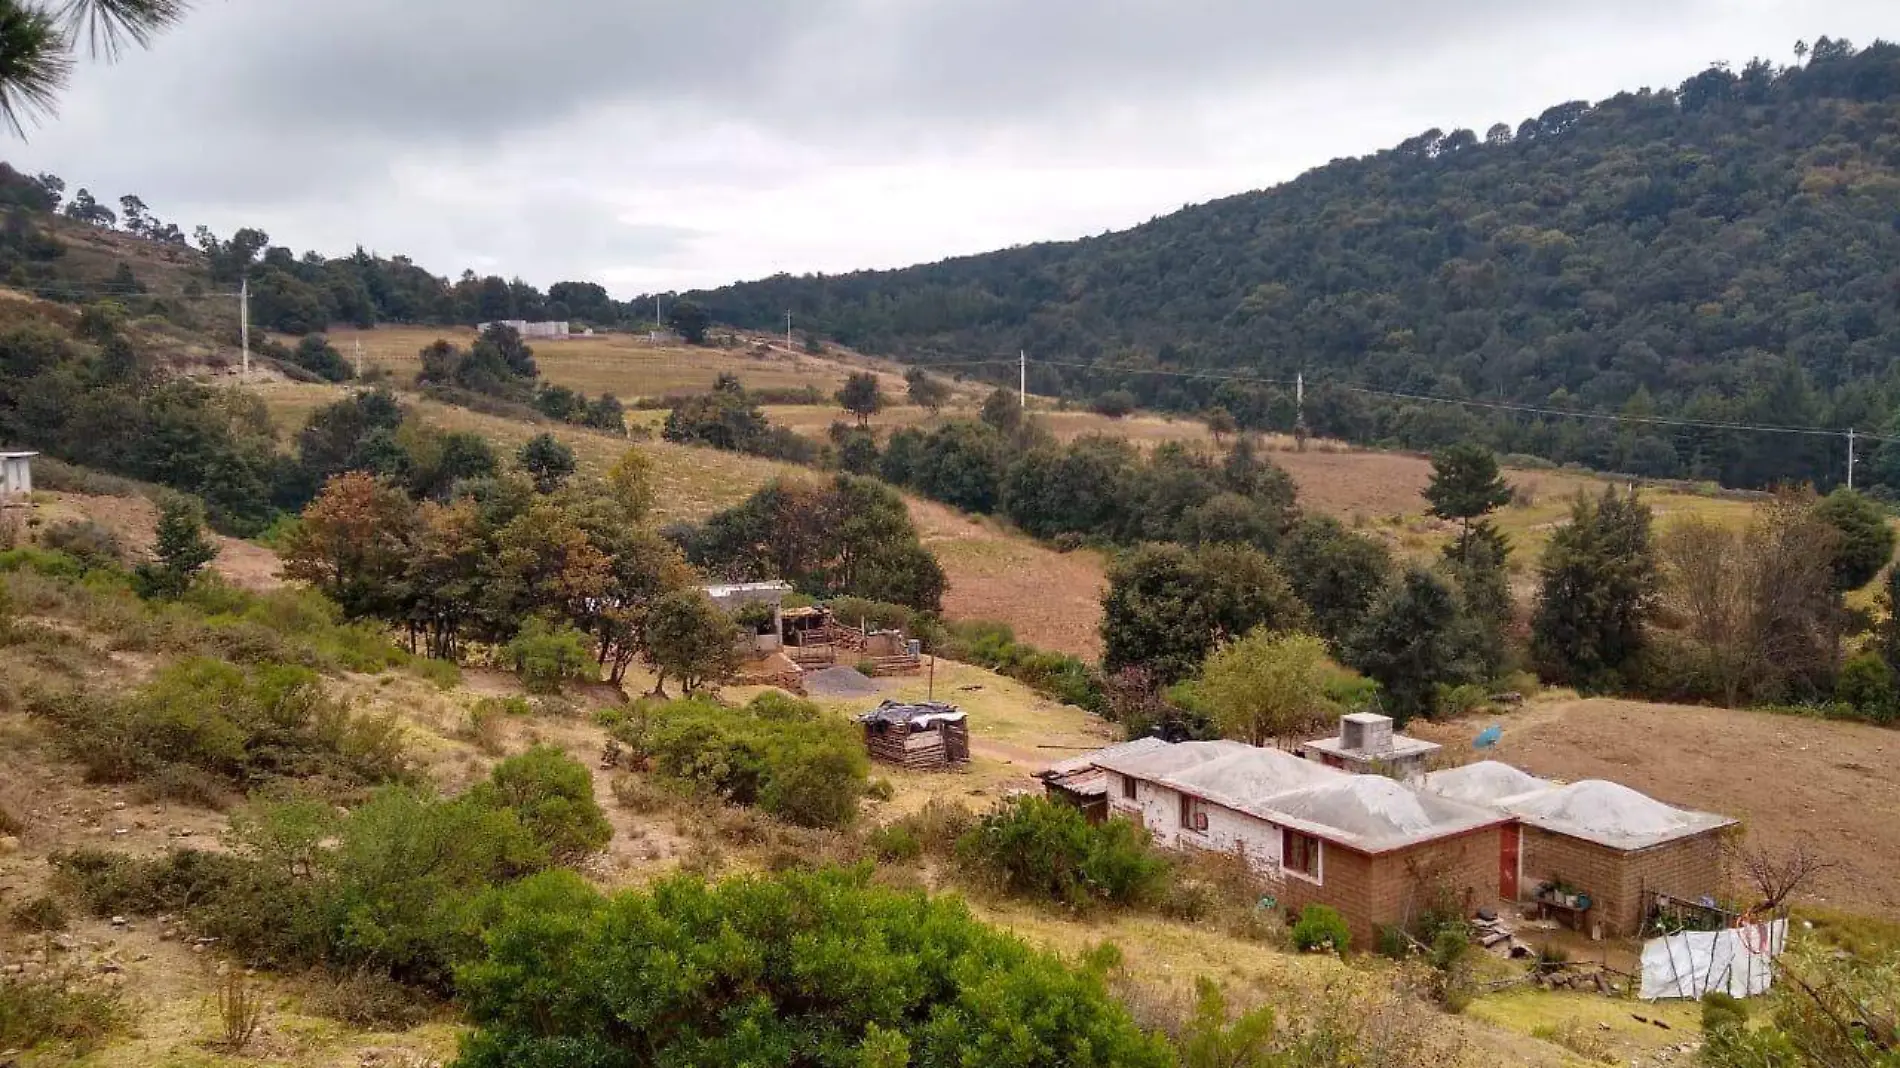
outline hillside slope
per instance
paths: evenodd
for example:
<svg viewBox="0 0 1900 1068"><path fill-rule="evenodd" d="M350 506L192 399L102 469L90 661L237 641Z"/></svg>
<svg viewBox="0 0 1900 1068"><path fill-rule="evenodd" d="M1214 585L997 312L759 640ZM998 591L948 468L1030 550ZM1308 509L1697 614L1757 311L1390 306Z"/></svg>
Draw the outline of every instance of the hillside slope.
<svg viewBox="0 0 1900 1068"><path fill-rule="evenodd" d="M1324 384L1575 409L1788 425L1883 426L1895 408L1885 357L1900 348L1900 147L1900 47L1880 42L1864 50L1822 38L1803 67L1710 68L1671 90L1623 93L1599 103L1565 102L1514 129L1430 131L1371 157L1338 161L1279 187L1193 207L1124 232L1068 243L1041 244L895 271L768 279L695 295L717 318L754 327L780 320L787 309L847 343L920 361L963 361L1029 349L1034 389L1081 396L1123 386L1156 407L1225 404L1247 423L1284 430L1294 409L1281 387L1125 372L1132 367L1239 373L1283 381L1307 374L1307 420L1319 434L1428 447L1481 431L1503 448L1641 474L1718 478L1731 486L1838 476L1841 449L1835 441L1546 419L1446 405L1382 402Z"/></svg>

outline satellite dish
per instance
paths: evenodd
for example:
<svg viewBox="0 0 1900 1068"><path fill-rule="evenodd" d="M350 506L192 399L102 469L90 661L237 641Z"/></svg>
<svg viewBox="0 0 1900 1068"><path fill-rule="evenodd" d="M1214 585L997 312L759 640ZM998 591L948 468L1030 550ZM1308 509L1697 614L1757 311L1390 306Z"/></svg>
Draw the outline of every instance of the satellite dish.
<svg viewBox="0 0 1900 1068"><path fill-rule="evenodd" d="M1501 738L1501 726L1495 724L1487 727L1478 734L1473 743L1474 749L1486 749L1494 747Z"/></svg>

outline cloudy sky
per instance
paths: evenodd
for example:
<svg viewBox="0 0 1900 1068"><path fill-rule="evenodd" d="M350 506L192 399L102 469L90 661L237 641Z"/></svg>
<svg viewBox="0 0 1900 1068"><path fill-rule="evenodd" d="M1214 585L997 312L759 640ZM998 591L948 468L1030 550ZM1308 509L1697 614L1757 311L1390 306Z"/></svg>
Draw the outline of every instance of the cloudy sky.
<svg viewBox="0 0 1900 1068"><path fill-rule="evenodd" d="M598 280L620 295L712 285L770 274L894 266L1027 242L1117 230L1190 203L1274 184L1333 158L1370 152L1427 129L1514 124L1554 103L1677 82L1715 60L1790 59L1797 38L1900 35L1891 0L1125 0L202 0L186 24L116 66L82 65L59 114L8 150L21 169L50 170L110 201L135 191L164 219L220 231L255 224L296 250L404 252L440 275L470 267L546 284L565 278Z"/></svg>

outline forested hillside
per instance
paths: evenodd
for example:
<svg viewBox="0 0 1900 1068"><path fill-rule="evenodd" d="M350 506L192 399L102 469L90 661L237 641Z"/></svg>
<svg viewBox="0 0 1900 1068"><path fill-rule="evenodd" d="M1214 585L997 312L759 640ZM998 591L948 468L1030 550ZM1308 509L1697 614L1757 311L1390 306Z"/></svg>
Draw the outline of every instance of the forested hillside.
<svg viewBox="0 0 1900 1068"><path fill-rule="evenodd" d="M897 271L775 278L691 296L719 320L759 328L782 322L787 308L840 341L929 364L1031 352L1031 388L1081 398L1124 387L1148 405L1185 409L1221 404L1247 424L1289 429L1295 416L1288 387L1129 371L1162 368L1308 383L1306 421L1316 433L1429 448L1478 435L1499 448L1614 470L1759 485L1789 478L1838 480L1846 461L1841 440L1595 420L1372 396L1338 387L1713 422L1883 429L1900 405L1900 382L1887 368L1900 349L1900 46L1820 39L1795 67L1717 65L1670 88L1560 104L1516 127L1426 132L1370 157L1338 161L1284 185L1183 210L1121 233L1073 242L1035 245ZM1900 489L1900 456L1891 456L1882 477Z"/></svg>

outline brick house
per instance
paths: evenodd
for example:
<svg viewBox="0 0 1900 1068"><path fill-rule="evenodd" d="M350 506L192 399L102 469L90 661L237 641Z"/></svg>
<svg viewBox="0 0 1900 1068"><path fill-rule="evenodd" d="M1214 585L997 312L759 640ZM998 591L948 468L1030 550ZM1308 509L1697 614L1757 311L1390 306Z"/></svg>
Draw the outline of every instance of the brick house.
<svg viewBox="0 0 1900 1068"><path fill-rule="evenodd" d="M1420 784L1424 790L1512 817L1515 823L1503 833L1500 861L1503 896L1508 900L1549 900L1551 890L1560 886L1589 897L1588 909L1568 914L1576 926L1614 938L1639 935L1653 895L1660 893L1691 901L1714 897L1723 889L1722 843L1738 822L1720 815L1676 808L1620 784L1594 779L1561 786L1497 762L1485 761L1424 776Z"/></svg>
<svg viewBox="0 0 1900 1068"><path fill-rule="evenodd" d="M1508 814L1432 794L1382 776L1350 774L1282 751L1229 742L1191 742L1131 752L1095 754L1094 765L1106 773L1108 814L1141 822L1161 845L1236 854L1276 886L1276 897L1293 913L1308 904L1330 905L1345 917L1356 945L1372 946L1378 926L1405 923L1425 907L1426 892L1443 886L1466 912L1498 901L1500 831L1514 821Z"/></svg>

